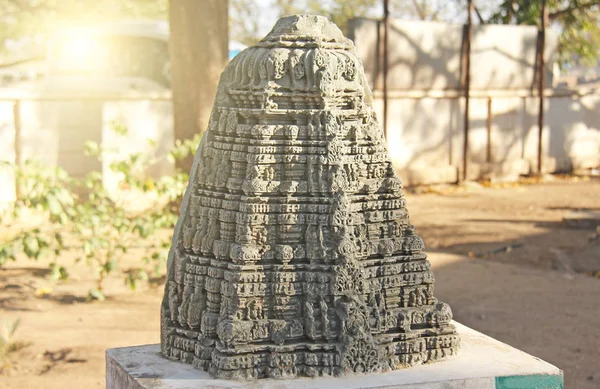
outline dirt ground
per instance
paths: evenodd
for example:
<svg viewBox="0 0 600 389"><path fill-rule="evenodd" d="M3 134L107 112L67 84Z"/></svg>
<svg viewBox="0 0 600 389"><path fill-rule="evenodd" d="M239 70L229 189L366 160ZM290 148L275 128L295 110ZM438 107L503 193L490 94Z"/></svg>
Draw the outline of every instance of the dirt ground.
<svg viewBox="0 0 600 389"><path fill-rule="evenodd" d="M562 220L576 210L600 210L600 180L559 180L549 183L498 188L481 188L474 185L456 189L445 188L407 195L412 222L427 243L436 278L436 296L452 305L456 320L554 364L565 371L566 387L577 389L600 388L600 314L598 299L600 295L600 243L592 225L570 225ZM107 287L109 299L103 302L86 303L83 298L93 283L81 268L69 282L53 286L53 293L42 297L34 295L36 289L51 285L46 279L43 264L22 261L0 270L0 322L20 318L21 322L16 338L32 344L16 354L8 374L0 375L0 389L104 388L104 352L106 348L159 342L159 310L162 288L145 287L136 292L129 292L119 278L113 279Z"/></svg>

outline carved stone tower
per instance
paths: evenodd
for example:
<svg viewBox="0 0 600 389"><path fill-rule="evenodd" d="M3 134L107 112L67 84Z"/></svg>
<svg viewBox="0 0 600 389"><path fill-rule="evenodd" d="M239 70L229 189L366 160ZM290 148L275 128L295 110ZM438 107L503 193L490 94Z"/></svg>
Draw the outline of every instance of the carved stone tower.
<svg viewBox="0 0 600 389"><path fill-rule="evenodd" d="M222 74L209 127L198 150L169 257L167 284L162 309L162 355L208 371L215 377L230 379L332 375L354 372L380 372L435 361L455 353L460 341L451 322L451 308L433 297L434 279L420 239L410 223L400 180L396 177L372 105L372 96L352 44L333 23L321 16L291 16L280 19L270 33L259 43L236 56Z"/></svg>

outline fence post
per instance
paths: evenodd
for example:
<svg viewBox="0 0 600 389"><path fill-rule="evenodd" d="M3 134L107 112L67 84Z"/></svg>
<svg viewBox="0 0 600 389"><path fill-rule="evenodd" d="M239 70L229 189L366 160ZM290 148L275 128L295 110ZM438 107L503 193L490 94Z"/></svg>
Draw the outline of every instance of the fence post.
<svg viewBox="0 0 600 389"><path fill-rule="evenodd" d="M388 59L389 51L388 47L389 41L389 0L383 0L384 12L384 28L383 51L383 125L384 135L387 143L388 137L388 77L389 57Z"/></svg>
<svg viewBox="0 0 600 389"><path fill-rule="evenodd" d="M486 162L491 163L493 158L492 157L492 119L493 115L492 110L492 97L490 96L487 100L487 117L486 121L487 139L487 149Z"/></svg>
<svg viewBox="0 0 600 389"><path fill-rule="evenodd" d="M22 148L21 123L20 106L21 108L20 100L15 100L13 107L14 138L15 166L15 193L17 201L21 198L21 187L19 179L17 170L22 166Z"/></svg>
<svg viewBox="0 0 600 389"><path fill-rule="evenodd" d="M544 57L545 51L545 43L546 27L548 20L548 9L546 0L542 0L541 20L539 33L538 36L538 46L539 44L538 53L538 91L539 101L538 124L538 148L537 169L537 173L541 175L542 173L543 157L543 139L544 117L544 100L545 78L545 61Z"/></svg>
<svg viewBox="0 0 600 389"><path fill-rule="evenodd" d="M470 83L470 59L471 49L472 27L473 0L468 0L468 11L465 38L465 48L463 52L464 70L464 91L465 103L464 120L463 164L462 181L467 181L468 161L469 131L470 127L469 118Z"/></svg>

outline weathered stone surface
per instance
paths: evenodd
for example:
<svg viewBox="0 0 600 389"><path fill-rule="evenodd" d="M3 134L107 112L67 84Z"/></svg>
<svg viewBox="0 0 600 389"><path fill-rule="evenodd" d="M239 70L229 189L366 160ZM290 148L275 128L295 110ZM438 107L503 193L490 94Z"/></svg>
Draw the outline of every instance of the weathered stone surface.
<svg viewBox="0 0 600 389"><path fill-rule="evenodd" d="M162 309L162 352L166 357L189 363L223 379L285 378L299 376L338 375L355 372L381 372L434 361L455 353L460 341L451 322L451 308L433 297L433 278L422 241L410 223L400 180L396 177L371 105L371 94L352 44L335 25L322 16L297 16L283 17L260 43L242 52L229 63L221 78L210 123L198 150L170 254L166 289Z"/></svg>

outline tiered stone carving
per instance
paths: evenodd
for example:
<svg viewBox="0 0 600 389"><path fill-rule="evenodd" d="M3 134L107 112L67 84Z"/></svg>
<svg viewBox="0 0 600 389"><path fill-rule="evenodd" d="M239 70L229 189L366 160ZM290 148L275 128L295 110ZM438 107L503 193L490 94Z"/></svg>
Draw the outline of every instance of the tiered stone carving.
<svg viewBox="0 0 600 389"><path fill-rule="evenodd" d="M162 309L162 355L191 364L220 378L233 379L280 378L384 371L435 361L455 353L460 342L452 324L450 307L433 296L434 279L421 240L410 223L400 181L395 174L371 105L372 97L353 46L333 23L320 16L292 16L281 19L261 42L243 51L230 62L221 78L210 123L199 147L170 253L167 284Z"/></svg>

